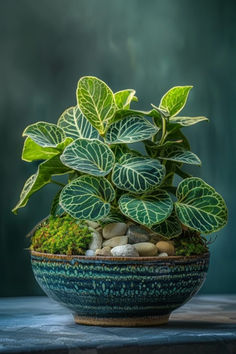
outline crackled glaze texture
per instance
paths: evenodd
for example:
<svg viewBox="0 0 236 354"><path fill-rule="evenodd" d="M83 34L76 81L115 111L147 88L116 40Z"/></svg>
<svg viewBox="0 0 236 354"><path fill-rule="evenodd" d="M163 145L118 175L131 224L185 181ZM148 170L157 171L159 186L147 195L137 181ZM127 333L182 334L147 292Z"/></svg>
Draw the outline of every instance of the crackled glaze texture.
<svg viewBox="0 0 236 354"><path fill-rule="evenodd" d="M170 313L187 301L199 290L205 278L208 267L209 254L199 257L171 257L160 259L155 257L143 258L115 258L107 257L101 258L78 256L66 256L52 255L32 252L32 266L36 279L46 294L70 309L74 314L76 322L91 324L116 325L149 325L167 322Z"/></svg>

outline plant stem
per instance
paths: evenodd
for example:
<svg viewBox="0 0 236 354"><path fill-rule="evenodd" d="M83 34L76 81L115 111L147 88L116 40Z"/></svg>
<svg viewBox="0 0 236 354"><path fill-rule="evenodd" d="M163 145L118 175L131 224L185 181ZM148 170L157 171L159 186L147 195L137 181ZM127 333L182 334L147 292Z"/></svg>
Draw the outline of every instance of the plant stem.
<svg viewBox="0 0 236 354"><path fill-rule="evenodd" d="M162 116L162 134L159 145L162 145L164 142L166 134L166 118Z"/></svg>
<svg viewBox="0 0 236 354"><path fill-rule="evenodd" d="M65 187L64 186L66 185L62 183L51 179L51 183L53 183L59 186Z"/></svg>
<svg viewBox="0 0 236 354"><path fill-rule="evenodd" d="M191 175L183 171L178 167L176 167L175 173L184 179L186 178L193 177Z"/></svg>

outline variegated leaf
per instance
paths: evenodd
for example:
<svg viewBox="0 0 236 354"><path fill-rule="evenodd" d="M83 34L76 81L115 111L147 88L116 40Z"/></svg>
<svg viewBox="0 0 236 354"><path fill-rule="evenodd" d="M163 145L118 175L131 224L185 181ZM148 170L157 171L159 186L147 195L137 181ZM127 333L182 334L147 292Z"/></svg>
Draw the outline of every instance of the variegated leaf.
<svg viewBox="0 0 236 354"><path fill-rule="evenodd" d="M29 162L31 162L37 160L46 160L51 158L56 155L61 154L65 147L69 145L73 140L72 138L66 138L63 142L59 143L56 147L46 147L41 146L36 143L29 137L27 137L24 143L22 154L22 160Z"/></svg>
<svg viewBox="0 0 236 354"><path fill-rule="evenodd" d="M190 151L184 149L178 144L171 144L173 145L168 145L161 149L160 149L158 154L157 155L160 159L173 161L187 164L200 165L201 165L201 161L198 157L197 155Z"/></svg>
<svg viewBox="0 0 236 354"><path fill-rule="evenodd" d="M209 121L209 119L208 118L204 116L190 117L182 117L178 116L176 117L171 117L169 121L171 123L178 124L183 127L190 126L198 123L202 121Z"/></svg>
<svg viewBox="0 0 236 354"><path fill-rule="evenodd" d="M145 225L148 227L152 227L154 225L163 221L171 214L173 207L172 199L167 192L162 190L158 190L153 194L149 196L135 196L128 194L122 195L119 201L119 205L121 212L129 218L140 224Z"/></svg>
<svg viewBox="0 0 236 354"><path fill-rule="evenodd" d="M200 178L193 177L185 179L179 184L176 195L178 200L175 204L176 213L181 223L193 230L195 230L201 233L208 234L217 231L226 225L227 221L227 216L228 214L226 205L221 195L216 192L214 188L210 186Z"/></svg>
<svg viewBox="0 0 236 354"><path fill-rule="evenodd" d="M51 177L57 175L62 175L67 173L71 170L62 164L60 160L59 156L55 156L50 159L41 163L38 167L37 173L31 176L26 182L21 193L19 201L12 211L16 213L19 208L24 207L27 203L31 195L35 193L45 185L51 182Z"/></svg>
<svg viewBox="0 0 236 354"><path fill-rule="evenodd" d="M111 170L114 164L115 160L114 154L109 147L105 144L98 140L81 139L77 139L66 148L61 156L61 160L63 164L75 170L92 175L97 176L104 176L108 174Z"/></svg>
<svg viewBox="0 0 236 354"><path fill-rule="evenodd" d="M114 97L116 105L118 109L128 109L130 108L130 104L132 100L136 100L137 102L137 98L135 96L136 91L132 89L127 89L125 90L119 91L114 94Z"/></svg>
<svg viewBox="0 0 236 354"><path fill-rule="evenodd" d="M177 114L183 109L185 105L190 91L193 86L178 86L171 88L162 98L160 104L160 108L164 109L168 111L170 115L170 117L174 116Z"/></svg>
<svg viewBox="0 0 236 354"><path fill-rule="evenodd" d="M85 220L98 220L102 219L108 215L111 207L110 203L115 197L115 192L111 184L105 178L101 177L99 178L91 176L85 175L87 176L82 176L72 181L71 183L64 187L61 193L59 202L62 208L73 217L78 219Z"/></svg>
<svg viewBox="0 0 236 354"><path fill-rule="evenodd" d="M57 147L57 145L65 140L66 136L63 130L59 127L57 125L45 122L39 122L34 124L30 125L24 130L23 135L23 136L27 136L31 138L34 142L43 147Z"/></svg>
<svg viewBox="0 0 236 354"><path fill-rule="evenodd" d="M61 128L62 128L66 135L66 136L70 137L74 139L80 138L93 139L98 139L99 137L98 131L97 131L85 117L80 110L78 106L74 106L69 108L63 112L58 121L57 125Z"/></svg>
<svg viewBox="0 0 236 354"><path fill-rule="evenodd" d="M144 157L134 157L129 154L125 154L120 160L120 162L115 164L112 175L112 180L115 185L120 189L136 193L142 193L156 188L162 181L164 177L165 173L165 167L157 160Z"/></svg>
<svg viewBox="0 0 236 354"><path fill-rule="evenodd" d="M131 157L142 156L142 154L135 150L128 148L129 147L125 144L113 144L115 145L111 145L110 147L113 152L115 156L115 161L118 162L125 154L127 155L128 153Z"/></svg>
<svg viewBox="0 0 236 354"><path fill-rule="evenodd" d="M112 90L101 80L95 77L90 76L86 76L81 78L78 83L77 94L77 98L80 109L84 115L90 122L99 132L102 136L105 132L108 124L111 123L115 112L117 108Z"/></svg>
<svg viewBox="0 0 236 354"><path fill-rule="evenodd" d="M150 117L155 118L158 122L161 118L161 113L155 109L153 109L149 111L144 111L129 109L120 109L116 111L114 116L112 120L114 122L118 122L116 121L122 120L127 117L131 118L132 117Z"/></svg>
<svg viewBox="0 0 236 354"><path fill-rule="evenodd" d="M122 120L118 121L114 123L109 127L105 137L107 143L111 144L128 143L132 143L144 140L150 138L158 132L158 128L156 127L143 117L139 117L127 117Z"/></svg>
<svg viewBox="0 0 236 354"><path fill-rule="evenodd" d="M153 226L152 229L154 232L168 239L170 239L179 236L182 232L182 227L180 222L176 215L175 211L173 210L170 216L162 222Z"/></svg>

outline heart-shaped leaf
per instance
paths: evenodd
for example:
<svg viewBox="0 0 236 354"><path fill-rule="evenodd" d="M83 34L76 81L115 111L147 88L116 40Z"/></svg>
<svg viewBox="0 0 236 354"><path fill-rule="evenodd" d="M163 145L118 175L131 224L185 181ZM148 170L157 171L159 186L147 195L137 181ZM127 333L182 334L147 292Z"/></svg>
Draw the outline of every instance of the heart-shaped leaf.
<svg viewBox="0 0 236 354"><path fill-rule="evenodd" d="M31 195L40 189L45 185L51 182L51 177L57 175L62 175L67 173L71 170L62 164L60 160L59 156L55 156L50 159L41 163L38 167L37 173L31 176L26 182L21 193L19 201L12 211L16 213L19 208L24 207L27 203Z"/></svg>
<svg viewBox="0 0 236 354"><path fill-rule="evenodd" d="M59 202L62 208L73 217L78 219L85 220L98 220L102 219L109 214L111 208L110 203L115 197L115 192L111 184L103 177L99 178L90 176L82 176L70 182L71 183L64 187L61 193Z"/></svg>
<svg viewBox="0 0 236 354"><path fill-rule="evenodd" d="M107 132L105 137L107 142L110 144L127 143L132 143L144 140L150 138L158 132L158 128L152 124L147 120L144 117L127 117L110 125Z"/></svg>
<svg viewBox="0 0 236 354"><path fill-rule="evenodd" d="M95 77L87 76L81 78L78 83L77 94L77 98L80 109L84 115L90 122L99 132L102 136L106 130L107 124L111 122L115 112L117 108L112 90L101 80Z"/></svg>
<svg viewBox="0 0 236 354"><path fill-rule="evenodd" d="M70 137L74 139L80 138L93 139L98 139L99 137L98 131L97 131L85 117L80 110L78 106L74 106L67 109L60 117L57 124L60 128L62 128L66 136Z"/></svg>
<svg viewBox="0 0 236 354"><path fill-rule="evenodd" d="M190 151L188 151L182 148L181 145L177 144L173 144L171 145L166 145L164 148L160 149L158 154L157 155L160 159L174 161L182 163L197 165L201 165L201 161L198 157L197 155Z"/></svg>
<svg viewBox="0 0 236 354"><path fill-rule="evenodd" d="M130 104L132 100L138 101L137 100L137 98L135 96L136 91L132 89L128 89L120 91L119 91L114 94L114 97L116 105L118 109L128 109L130 108Z"/></svg>
<svg viewBox="0 0 236 354"><path fill-rule="evenodd" d="M131 219L140 224L150 227L154 225L163 221L171 214L173 207L172 199L166 191L158 190L153 194L149 196L135 196L128 194L122 195L119 201L119 206L122 213Z"/></svg>
<svg viewBox="0 0 236 354"><path fill-rule="evenodd" d="M57 125L45 122L39 122L34 124L30 125L24 130L23 135L23 136L27 136L31 138L34 142L43 147L57 147L57 145L65 140L66 136L62 129L59 127Z"/></svg>
<svg viewBox="0 0 236 354"><path fill-rule="evenodd" d="M193 86L178 86L171 88L162 98L160 104L160 108L164 108L165 109L169 112L170 116L170 117L174 116L178 113L183 109L185 105L190 91L192 87Z"/></svg>
<svg viewBox="0 0 236 354"><path fill-rule="evenodd" d="M171 123L178 124L184 127L193 125L198 123L202 121L209 121L209 119L208 118L203 116L191 117L181 117L177 116L179 117L171 117L169 122Z"/></svg>
<svg viewBox="0 0 236 354"><path fill-rule="evenodd" d="M173 210L170 216L162 222L152 227L152 230L159 235L160 235L168 239L170 239L178 236L182 233L182 229L181 224L179 220L176 215L175 211Z"/></svg>
<svg viewBox="0 0 236 354"><path fill-rule="evenodd" d="M134 157L129 154L125 154L120 160L120 162L115 164L112 175L112 180L115 185L120 189L136 193L142 193L155 188L161 183L164 177L165 173L165 167L157 160L152 159L145 157Z"/></svg>
<svg viewBox="0 0 236 354"><path fill-rule="evenodd" d="M90 174L96 176L104 176L108 174L111 170L114 164L115 160L114 154L109 147L105 144L98 140L81 139L77 139L66 148L61 156L61 160L63 164L75 170Z"/></svg>
<svg viewBox="0 0 236 354"><path fill-rule="evenodd" d="M66 138L63 142L59 143L56 147L45 147L41 146L36 143L29 137L27 137L24 143L22 154L22 160L29 162L31 162L37 160L46 160L51 158L56 155L61 154L65 147L69 145L73 140L72 138Z"/></svg>
<svg viewBox="0 0 236 354"><path fill-rule="evenodd" d="M176 193L178 200L175 204L176 213L181 223L187 226L191 229L198 231L201 233L208 234L217 231L226 225L227 221L227 208L223 199L215 190L200 178L192 177L183 180L179 185Z"/></svg>

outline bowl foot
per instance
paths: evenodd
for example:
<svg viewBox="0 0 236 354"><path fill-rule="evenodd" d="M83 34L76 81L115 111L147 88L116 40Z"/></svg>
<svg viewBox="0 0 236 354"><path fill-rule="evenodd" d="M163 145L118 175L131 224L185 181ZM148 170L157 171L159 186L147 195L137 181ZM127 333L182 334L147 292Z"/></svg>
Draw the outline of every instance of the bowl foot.
<svg viewBox="0 0 236 354"><path fill-rule="evenodd" d="M128 327L149 326L153 326L165 324L167 323L169 318L170 314L165 315L153 316L139 317L109 318L105 318L80 316L75 314L74 319L77 324L93 325L100 326L109 326Z"/></svg>

